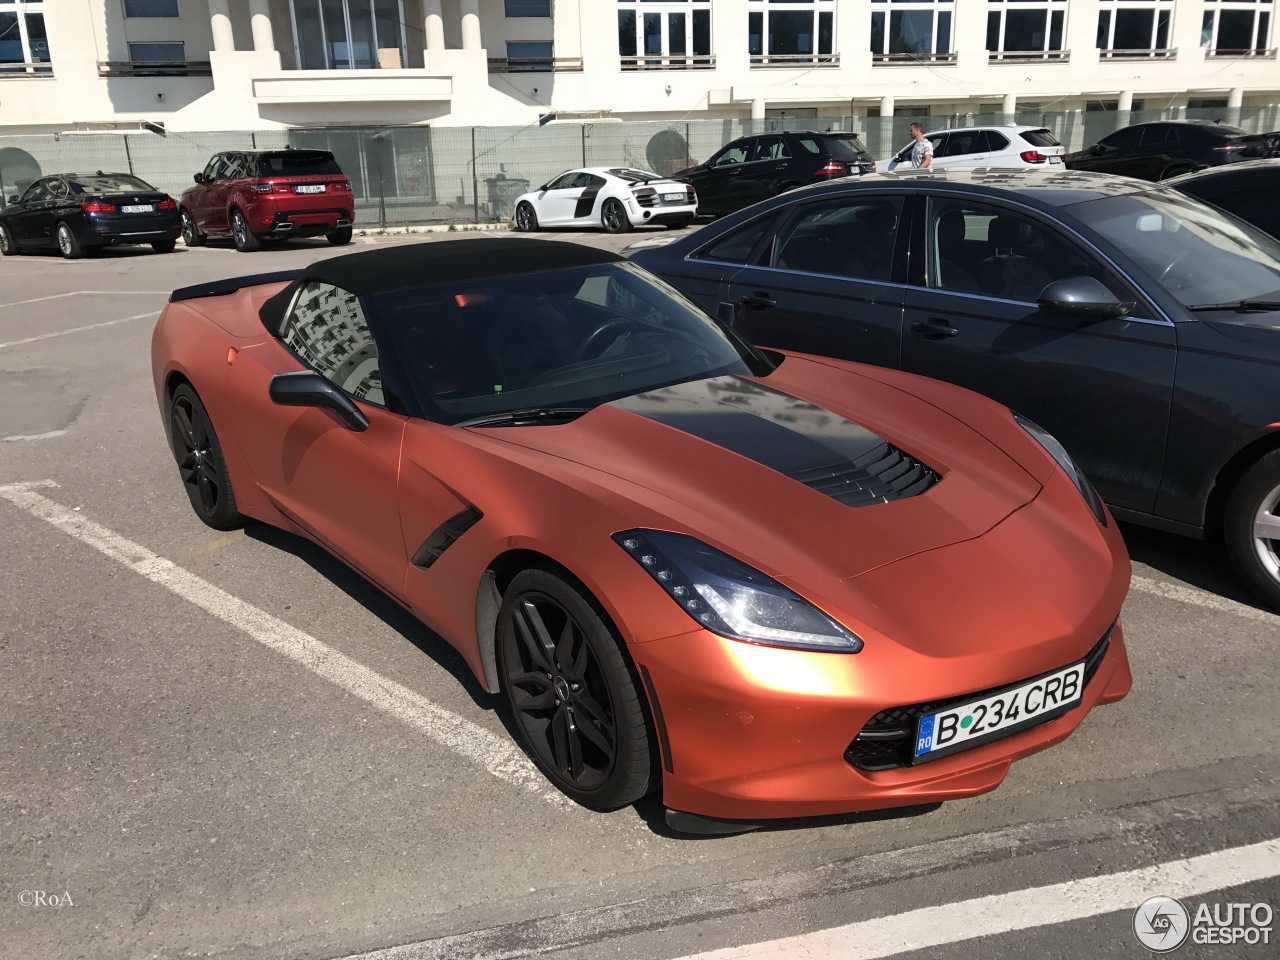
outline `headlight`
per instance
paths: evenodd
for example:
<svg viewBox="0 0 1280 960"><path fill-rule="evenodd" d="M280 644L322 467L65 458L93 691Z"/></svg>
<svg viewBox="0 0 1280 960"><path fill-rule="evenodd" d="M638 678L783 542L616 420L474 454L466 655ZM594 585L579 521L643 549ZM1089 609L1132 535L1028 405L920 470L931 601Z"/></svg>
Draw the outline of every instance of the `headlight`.
<svg viewBox="0 0 1280 960"><path fill-rule="evenodd" d="M1101 500L1093 486L1059 441L1051 434L1035 423L1015 412L1011 411L1014 420L1024 429L1055 459L1075 485L1100 523L1107 526L1106 514Z"/></svg>
<svg viewBox="0 0 1280 960"><path fill-rule="evenodd" d="M777 647L855 653L863 647L863 641L788 588L750 566L688 535L649 530L633 530L615 534L613 538L650 574L698 625L728 638Z"/></svg>

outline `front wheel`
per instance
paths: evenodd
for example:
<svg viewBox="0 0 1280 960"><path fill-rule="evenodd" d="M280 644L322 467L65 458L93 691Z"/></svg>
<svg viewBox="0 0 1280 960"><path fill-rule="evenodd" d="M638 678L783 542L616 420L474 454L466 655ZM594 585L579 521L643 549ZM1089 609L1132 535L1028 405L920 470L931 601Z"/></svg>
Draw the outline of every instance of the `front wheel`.
<svg viewBox="0 0 1280 960"><path fill-rule="evenodd" d="M615 234L629 232L632 228L632 224L628 215L621 202L615 199L607 199L602 208L601 219L602 227L606 233Z"/></svg>
<svg viewBox="0 0 1280 960"><path fill-rule="evenodd" d="M1230 494L1224 520L1224 533L1227 549L1239 574L1272 608L1280 609L1280 449L1266 455L1247 471Z"/></svg>
<svg viewBox="0 0 1280 960"><path fill-rule="evenodd" d="M347 227L339 228L327 234L326 238L330 245L339 246L348 244L352 241L353 233L353 228L349 226Z"/></svg>
<svg viewBox="0 0 1280 960"><path fill-rule="evenodd" d="M170 400L169 409L171 444L183 484L194 512L206 525L219 530L231 530L243 525L246 519L239 512L220 444L210 419L199 397L190 385L183 383L175 389Z"/></svg>
<svg viewBox="0 0 1280 960"><path fill-rule="evenodd" d="M7 227L2 223L0 223L0 255L7 256L13 256L20 252L17 245Z"/></svg>
<svg viewBox="0 0 1280 960"><path fill-rule="evenodd" d="M498 620L497 660L501 684L517 727L543 774L566 795L591 810L608 811L636 802L657 784L656 745L632 668L601 607L583 588L552 568L536 567L518 573L505 590Z"/></svg>
<svg viewBox="0 0 1280 960"><path fill-rule="evenodd" d="M79 259L85 255L85 250L76 238L69 225L61 221L56 227L56 241L61 255L67 259Z"/></svg>
<svg viewBox="0 0 1280 960"><path fill-rule="evenodd" d="M528 202L520 202L515 211L514 221L516 230L523 232L533 232L539 229L536 212Z"/></svg>
<svg viewBox="0 0 1280 960"><path fill-rule="evenodd" d="M260 249L261 245L260 238L251 230L246 218L240 210L236 209L231 212L231 224L233 237L236 249L241 252L254 252Z"/></svg>
<svg viewBox="0 0 1280 960"><path fill-rule="evenodd" d="M176 240L172 239L152 241L150 245L156 253L170 253L176 248Z"/></svg>

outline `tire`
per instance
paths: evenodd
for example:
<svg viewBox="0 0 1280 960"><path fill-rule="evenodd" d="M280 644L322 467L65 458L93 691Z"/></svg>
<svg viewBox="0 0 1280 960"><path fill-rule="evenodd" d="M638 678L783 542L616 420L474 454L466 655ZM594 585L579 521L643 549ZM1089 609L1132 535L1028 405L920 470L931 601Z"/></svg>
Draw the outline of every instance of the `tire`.
<svg viewBox="0 0 1280 960"><path fill-rule="evenodd" d="M616 199L610 198L605 201L601 209L601 223L605 233L616 234L630 232L633 226L627 213L621 202Z"/></svg>
<svg viewBox="0 0 1280 960"><path fill-rule="evenodd" d="M79 243L69 225L64 221L60 221L55 229L56 242L61 255L66 259L79 259L85 256L85 248Z"/></svg>
<svg viewBox="0 0 1280 960"><path fill-rule="evenodd" d="M185 207L181 211L182 234L184 245L188 247L200 247L206 245L207 237L198 231L194 219Z"/></svg>
<svg viewBox="0 0 1280 960"><path fill-rule="evenodd" d="M153 241L150 245L156 253L165 254L172 252L176 246L176 240L172 239Z"/></svg>
<svg viewBox="0 0 1280 960"><path fill-rule="evenodd" d="M689 217L675 220L670 223L670 228L676 230L682 230L688 228L695 218Z"/></svg>
<svg viewBox="0 0 1280 960"><path fill-rule="evenodd" d="M539 225L537 215L532 205L527 202L522 202L516 207L514 218L515 230L522 232L535 232L539 230Z"/></svg>
<svg viewBox="0 0 1280 960"><path fill-rule="evenodd" d="M1189 173L1194 169L1192 166L1184 164L1175 164L1165 169L1160 175L1158 180L1162 181L1174 177Z"/></svg>
<svg viewBox="0 0 1280 960"><path fill-rule="evenodd" d="M261 240L250 228L247 220L239 209L232 209L230 216L232 233L236 249L241 252L255 252L261 249Z"/></svg>
<svg viewBox="0 0 1280 960"><path fill-rule="evenodd" d="M219 530L230 530L242 526L247 519L239 513L220 444L204 406L193 388L184 382L174 390L168 405L171 445L183 484L194 512L204 524Z"/></svg>
<svg viewBox="0 0 1280 960"><path fill-rule="evenodd" d="M341 246L351 243L353 235L353 228L349 226L345 227L339 228L325 235L329 244L335 246Z"/></svg>
<svg viewBox="0 0 1280 960"><path fill-rule="evenodd" d="M606 812L634 803L658 785L657 747L635 673L604 611L589 593L554 568L539 566L517 573L504 593L497 626L497 664L502 688L519 734L545 776L567 796L589 809Z"/></svg>
<svg viewBox="0 0 1280 960"><path fill-rule="evenodd" d="M4 224L0 223L0 255L5 256L12 256L17 255L21 252L17 244L9 230Z"/></svg>
<svg viewBox="0 0 1280 960"><path fill-rule="evenodd" d="M1280 449L1264 456L1243 475L1229 495L1224 521L1224 538L1228 552L1239 574L1269 606L1280 611ZM1275 535L1269 537L1259 536L1259 529L1264 526Z"/></svg>

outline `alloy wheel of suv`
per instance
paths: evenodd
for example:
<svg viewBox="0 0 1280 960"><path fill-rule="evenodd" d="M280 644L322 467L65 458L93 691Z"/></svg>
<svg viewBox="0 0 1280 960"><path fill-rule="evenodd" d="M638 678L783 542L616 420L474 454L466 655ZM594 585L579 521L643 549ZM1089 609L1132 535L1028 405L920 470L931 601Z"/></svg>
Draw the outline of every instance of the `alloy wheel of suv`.
<svg viewBox="0 0 1280 960"><path fill-rule="evenodd" d="M236 208L231 214L231 223L234 242L237 250L241 252L253 252L259 250L261 246L260 239L257 235L253 233L243 213Z"/></svg>

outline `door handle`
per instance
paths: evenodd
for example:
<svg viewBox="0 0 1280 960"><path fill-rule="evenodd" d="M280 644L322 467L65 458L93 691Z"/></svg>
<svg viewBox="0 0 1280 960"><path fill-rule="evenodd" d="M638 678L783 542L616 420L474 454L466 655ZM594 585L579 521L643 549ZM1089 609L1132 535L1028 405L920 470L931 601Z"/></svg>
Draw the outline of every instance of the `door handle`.
<svg viewBox="0 0 1280 960"><path fill-rule="evenodd" d="M956 336L960 331L949 325L943 320L931 317L928 322L919 322L912 324L911 329L912 333L926 339L943 339Z"/></svg>
<svg viewBox="0 0 1280 960"><path fill-rule="evenodd" d="M752 310L766 310L776 306L776 301L768 297L766 293L757 291L754 295L743 296L739 301L740 304Z"/></svg>

